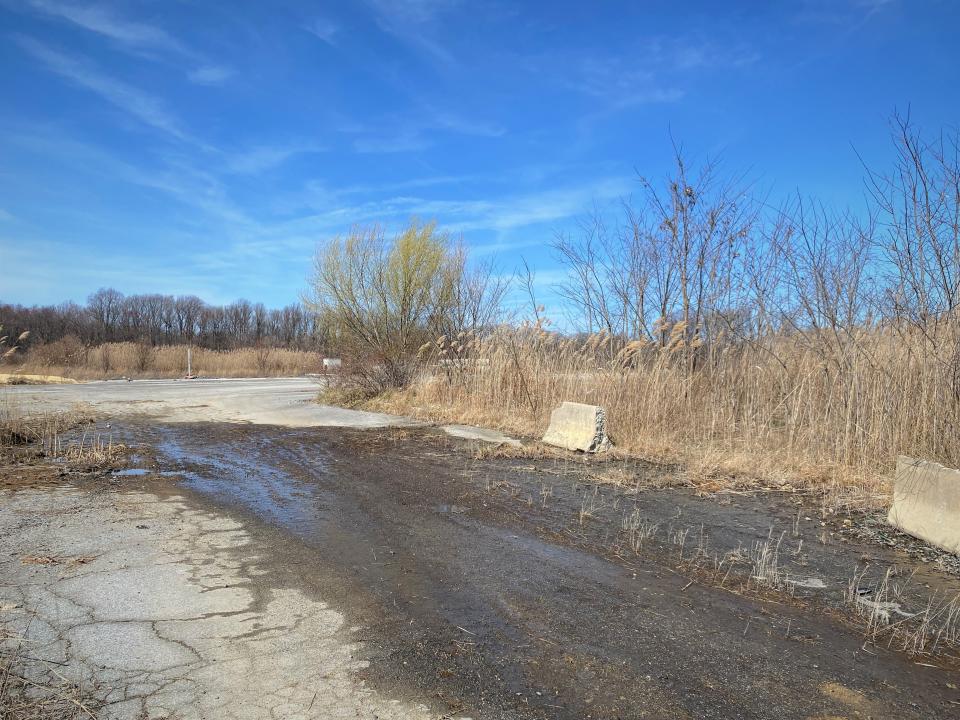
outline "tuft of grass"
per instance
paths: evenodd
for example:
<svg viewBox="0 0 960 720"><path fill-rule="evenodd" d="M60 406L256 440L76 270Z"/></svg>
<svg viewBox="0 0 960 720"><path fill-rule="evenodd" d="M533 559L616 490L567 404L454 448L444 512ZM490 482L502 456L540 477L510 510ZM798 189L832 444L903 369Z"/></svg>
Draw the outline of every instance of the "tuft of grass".
<svg viewBox="0 0 960 720"><path fill-rule="evenodd" d="M93 421L93 414L86 406L78 405L68 411L33 413L24 412L18 398L5 394L0 394L0 445L12 446L16 445L39 444L45 449L53 449L58 445L61 435L68 430Z"/></svg>
<svg viewBox="0 0 960 720"><path fill-rule="evenodd" d="M904 609L906 592L913 578L912 574L902 581L898 581L895 567L888 568L880 580L871 582L867 580L868 567L855 572L849 583L846 601L865 622L865 635L868 642L875 644L885 643L889 647L914 655L931 655L941 651L960 652L960 595L949 597L937 592L928 596L925 606L914 611Z"/></svg>
<svg viewBox="0 0 960 720"><path fill-rule="evenodd" d="M26 451L36 457L56 459L69 465L82 465L86 467L113 467L123 459L128 449L122 444L113 442L112 433L99 431L94 425L94 415L89 408L79 405L67 411L26 414L15 399L7 395L0 395L0 457L7 456L16 457Z"/></svg>
<svg viewBox="0 0 960 720"><path fill-rule="evenodd" d="M635 508L632 512L625 514L622 520L621 526L623 530L627 535L629 545L635 554L639 554L641 551L645 542L655 536L660 526L645 520L642 516L639 508Z"/></svg>

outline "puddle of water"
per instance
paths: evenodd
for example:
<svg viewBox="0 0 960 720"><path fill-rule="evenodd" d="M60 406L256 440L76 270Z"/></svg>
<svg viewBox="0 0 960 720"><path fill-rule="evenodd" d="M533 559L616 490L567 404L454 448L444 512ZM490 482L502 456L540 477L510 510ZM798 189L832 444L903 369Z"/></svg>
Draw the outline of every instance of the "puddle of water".
<svg viewBox="0 0 960 720"><path fill-rule="evenodd" d="M199 450L192 449L171 434L156 445L158 453L183 470L170 470L163 473L182 477L185 487L229 503L244 506L266 520L309 535L310 530L325 520L328 510L322 501L323 491L313 485L301 482L279 468L259 458L259 454L282 459L282 448L234 448L227 444L219 445L206 444ZM321 458L315 464L321 469L326 467Z"/></svg>
<svg viewBox="0 0 960 720"><path fill-rule="evenodd" d="M133 477L142 476L150 473L151 470L143 468L130 468L126 469L113 471L111 474L116 477Z"/></svg>

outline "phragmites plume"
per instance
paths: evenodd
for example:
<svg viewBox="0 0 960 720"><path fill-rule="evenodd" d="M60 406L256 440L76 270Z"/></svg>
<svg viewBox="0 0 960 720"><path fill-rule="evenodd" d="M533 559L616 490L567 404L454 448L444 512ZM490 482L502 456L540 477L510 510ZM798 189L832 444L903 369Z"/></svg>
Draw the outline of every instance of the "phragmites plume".
<svg viewBox="0 0 960 720"><path fill-rule="evenodd" d="M9 345L9 335L4 335L0 336L0 359L6 360L14 356L20 348L20 344L28 339L30 335L30 331L22 331L13 345ZM0 325L0 332L1 334L4 326Z"/></svg>

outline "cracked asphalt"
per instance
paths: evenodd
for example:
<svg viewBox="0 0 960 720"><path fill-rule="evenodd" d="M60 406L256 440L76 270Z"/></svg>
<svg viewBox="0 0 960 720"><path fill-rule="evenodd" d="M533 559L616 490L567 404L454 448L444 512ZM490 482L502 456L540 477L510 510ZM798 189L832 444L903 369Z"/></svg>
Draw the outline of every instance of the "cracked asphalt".
<svg viewBox="0 0 960 720"><path fill-rule="evenodd" d="M93 492L61 488L5 493L0 519L0 535L8 552L29 551L29 557L54 558L49 565L8 561L3 565L0 595L10 631L26 634L30 656L69 666L103 705L103 718L431 718L425 707L390 700L366 688L355 674L366 665L357 655L356 628L348 627L342 614L294 589L265 587L256 581L268 559L260 555L240 523L194 507L176 495L165 497L136 492Z"/></svg>
<svg viewBox="0 0 960 720"><path fill-rule="evenodd" d="M475 459L470 443L488 435L457 427L441 432L398 418L317 406L315 382L301 380L239 380L190 383L171 381L14 388L17 401L38 409L86 402L105 415L115 438L137 448L134 461L144 472L0 491L0 618L9 636L25 635L25 654L79 680L98 701L100 718L665 718L954 718L960 707L955 657L915 657L864 642L862 631L841 607L846 582L857 565L912 562L896 552L845 538L820 544L823 527L812 521L791 536L797 548L782 560L789 571L819 580L788 595L743 592L732 580L724 589L678 562L675 532L699 528L699 548L748 546L793 523L799 509L768 499L743 498L723 505L669 488L632 495L617 487L589 488L565 464ZM663 527L641 552L624 554L620 519L632 508ZM956 577L926 565L914 568L923 585L943 593L960 591ZM593 511L580 518L588 493Z"/></svg>

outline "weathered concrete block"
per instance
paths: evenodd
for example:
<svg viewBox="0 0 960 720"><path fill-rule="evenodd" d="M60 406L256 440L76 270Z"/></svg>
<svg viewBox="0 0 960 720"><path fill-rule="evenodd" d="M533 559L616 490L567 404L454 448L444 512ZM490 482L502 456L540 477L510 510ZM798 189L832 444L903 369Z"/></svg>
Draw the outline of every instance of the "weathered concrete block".
<svg viewBox="0 0 960 720"><path fill-rule="evenodd" d="M897 528L951 552L960 554L960 472L932 462L899 456L894 484L894 498L887 520Z"/></svg>
<svg viewBox="0 0 960 720"><path fill-rule="evenodd" d="M611 446L606 431L605 413L602 407L572 402L564 402L552 412L550 424L543 438L544 443L572 450L587 452L596 452L604 450Z"/></svg>

